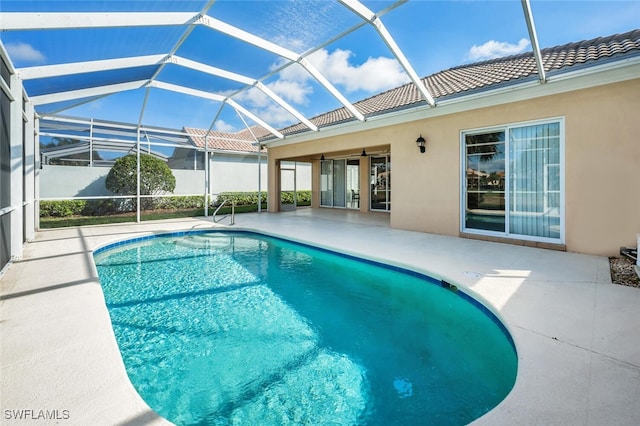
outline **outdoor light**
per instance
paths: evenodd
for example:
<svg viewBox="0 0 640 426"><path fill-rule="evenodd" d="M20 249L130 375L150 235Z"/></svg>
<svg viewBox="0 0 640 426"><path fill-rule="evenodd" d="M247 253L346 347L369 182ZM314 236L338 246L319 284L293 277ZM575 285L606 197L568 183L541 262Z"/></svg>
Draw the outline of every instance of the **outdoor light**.
<svg viewBox="0 0 640 426"><path fill-rule="evenodd" d="M366 157L367 155L365 149L363 148L361 155L361 157Z"/></svg>
<svg viewBox="0 0 640 426"><path fill-rule="evenodd" d="M420 134L419 138L416 141L416 143L419 148L421 153L425 153L426 149L425 144L426 146L426 141L421 134Z"/></svg>
<svg viewBox="0 0 640 426"><path fill-rule="evenodd" d="M323 153L321 156L321 161L325 161L325 157Z"/></svg>

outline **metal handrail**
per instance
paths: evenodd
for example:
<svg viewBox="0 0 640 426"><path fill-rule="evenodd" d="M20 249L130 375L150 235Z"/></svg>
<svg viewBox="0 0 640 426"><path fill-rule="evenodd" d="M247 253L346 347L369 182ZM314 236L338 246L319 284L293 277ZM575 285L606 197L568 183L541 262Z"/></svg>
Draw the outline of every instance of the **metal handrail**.
<svg viewBox="0 0 640 426"><path fill-rule="evenodd" d="M230 215L226 215L221 218L217 220L216 221L216 216L220 209L225 205L228 200L223 200L223 202L217 207L212 216L214 224L215 223L217 223L223 220L229 216ZM234 225L235 221L235 201L232 201L232 205L231 216L230 225Z"/></svg>

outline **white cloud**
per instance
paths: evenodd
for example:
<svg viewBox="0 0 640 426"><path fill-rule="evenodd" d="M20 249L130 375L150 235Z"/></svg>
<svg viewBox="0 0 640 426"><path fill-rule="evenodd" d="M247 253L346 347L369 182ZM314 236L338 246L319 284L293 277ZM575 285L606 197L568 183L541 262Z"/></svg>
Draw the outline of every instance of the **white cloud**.
<svg viewBox="0 0 640 426"><path fill-rule="evenodd" d="M289 81L304 82L312 79L311 75L299 64L292 64L279 72L278 75L279 80ZM270 69L272 71L278 68L288 61L283 59L276 63L271 66Z"/></svg>
<svg viewBox="0 0 640 426"><path fill-rule="evenodd" d="M360 65L353 65L350 61L354 55L351 51L338 49L332 52L322 49L307 57L308 61L333 84L340 90L347 93L359 91L375 93L401 85L409 81L400 65L393 59L384 57L370 58ZM314 79L311 74L298 64L293 64L280 71L277 75L277 79L268 83L268 87L294 107L308 105L315 88L311 83ZM276 126L290 124L293 118L288 112L273 102L262 92L258 89L252 88L234 97L238 102L247 107L259 117ZM273 70L282 66L283 62L277 62L270 68Z"/></svg>
<svg viewBox="0 0 640 426"><path fill-rule="evenodd" d="M280 126L290 124L297 121L289 112L277 105L274 104L260 110L258 116L262 119L268 123L273 126Z"/></svg>
<svg viewBox="0 0 640 426"><path fill-rule="evenodd" d="M223 132L234 132L235 130L234 126L225 122L225 121L220 119L215 122L214 126L215 130Z"/></svg>
<svg viewBox="0 0 640 426"><path fill-rule="evenodd" d="M399 86L409 80L399 63L395 59L384 57L370 58L360 65L353 65L348 62L353 55L351 51L338 49L330 54L326 49L322 49L309 56L309 61L334 84L342 86L348 92L353 92L361 90L374 93Z"/></svg>
<svg viewBox="0 0 640 426"><path fill-rule="evenodd" d="M522 53L529 47L530 43L527 39L523 38L517 44L513 44L506 42L502 42L491 40L479 46L475 45L470 48L466 56L467 59L472 60L483 60L497 58Z"/></svg>
<svg viewBox="0 0 640 426"><path fill-rule="evenodd" d="M331 53L325 49L321 49L308 56L307 60L332 83L347 92L353 92L361 90L373 93L399 86L409 81L402 68L395 59L384 57L369 57L363 64L355 65L349 63L354 54L348 50L337 49ZM270 87L280 95L296 103L302 104L306 102L306 98L312 91L308 84L313 78L302 66L295 64L282 70L276 83L272 83ZM282 64L278 63L271 68L275 69Z"/></svg>
<svg viewBox="0 0 640 426"><path fill-rule="evenodd" d="M20 61L36 63L43 63L46 59L44 55L39 51L28 44L20 42L14 43L12 42L5 45L10 57L12 61Z"/></svg>
<svg viewBox="0 0 640 426"><path fill-rule="evenodd" d="M308 96L313 93L313 87L304 81L300 81L279 79L279 80L269 84L269 88L288 102L299 105L306 105L308 102Z"/></svg>
<svg viewBox="0 0 640 426"><path fill-rule="evenodd" d="M263 108L269 105L269 97L260 90L254 87L243 92L238 96L233 98L241 103L245 103L252 106L258 108Z"/></svg>
<svg viewBox="0 0 640 426"><path fill-rule="evenodd" d="M277 126L290 124L293 118L291 114L272 100L263 92L256 88L252 88L233 97L233 99L243 106L248 108L249 110L268 123ZM299 83L293 82L281 81L277 81L269 85L269 87L291 104L291 99L287 99L287 95L283 93L287 86L294 86ZM295 90L290 90L294 96L300 98L302 92Z"/></svg>

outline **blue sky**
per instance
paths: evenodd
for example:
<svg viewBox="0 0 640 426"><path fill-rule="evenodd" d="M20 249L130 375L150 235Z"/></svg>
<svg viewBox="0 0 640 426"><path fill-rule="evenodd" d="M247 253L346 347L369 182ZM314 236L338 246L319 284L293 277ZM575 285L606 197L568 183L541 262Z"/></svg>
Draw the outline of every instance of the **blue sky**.
<svg viewBox="0 0 640 426"><path fill-rule="evenodd" d="M531 47L520 1L442 1L410 0L382 16L382 21L420 77L462 64L529 51ZM2 32L0 36L16 68L127 56L167 54L185 30L184 26L183 27L141 28ZM319 46L361 21L339 3L328 0L282 1L244 1L218 0L209 11L209 15L301 54ZM266 85L308 118L342 106L303 69L297 64L275 72L284 62L278 56L238 41L208 28L197 27L178 50L177 55L262 80ZM317 51L307 58L352 102L400 85L409 80L371 25L366 25ZM541 48L629 31L640 27L640 1L532 1L531 5ZM208 128L220 109L220 103L152 88L149 94L142 122L149 125L176 128L187 126ZM0 11L199 11L205 1L58 1L0 0ZM140 89L112 95L61 112L61 114L137 123L146 91ZM26 81L29 95L45 93L55 87L70 90L100 82L114 83L130 79L142 79L153 70L141 68L72 77ZM166 66L158 78L163 81L228 95L241 88L242 84L201 74L176 66ZM277 128L298 121L255 88L233 96L234 100ZM217 129L230 131L242 129L244 125L232 107L224 106L215 125ZM362 1L372 12L379 12L394 3L390 1ZM39 111L51 113L70 103L41 106Z"/></svg>

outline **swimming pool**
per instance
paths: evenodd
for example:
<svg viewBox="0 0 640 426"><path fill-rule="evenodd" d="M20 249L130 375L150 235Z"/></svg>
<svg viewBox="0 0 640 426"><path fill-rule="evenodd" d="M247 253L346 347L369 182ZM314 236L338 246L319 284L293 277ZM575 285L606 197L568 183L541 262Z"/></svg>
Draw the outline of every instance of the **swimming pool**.
<svg viewBox="0 0 640 426"><path fill-rule="evenodd" d="M140 238L100 248L94 255L114 331L131 382L152 409L176 424L425 424L466 424L490 410L505 397L514 384L517 366L516 352L509 334L493 314L463 292L424 275L254 233L242 232L193 232Z"/></svg>

